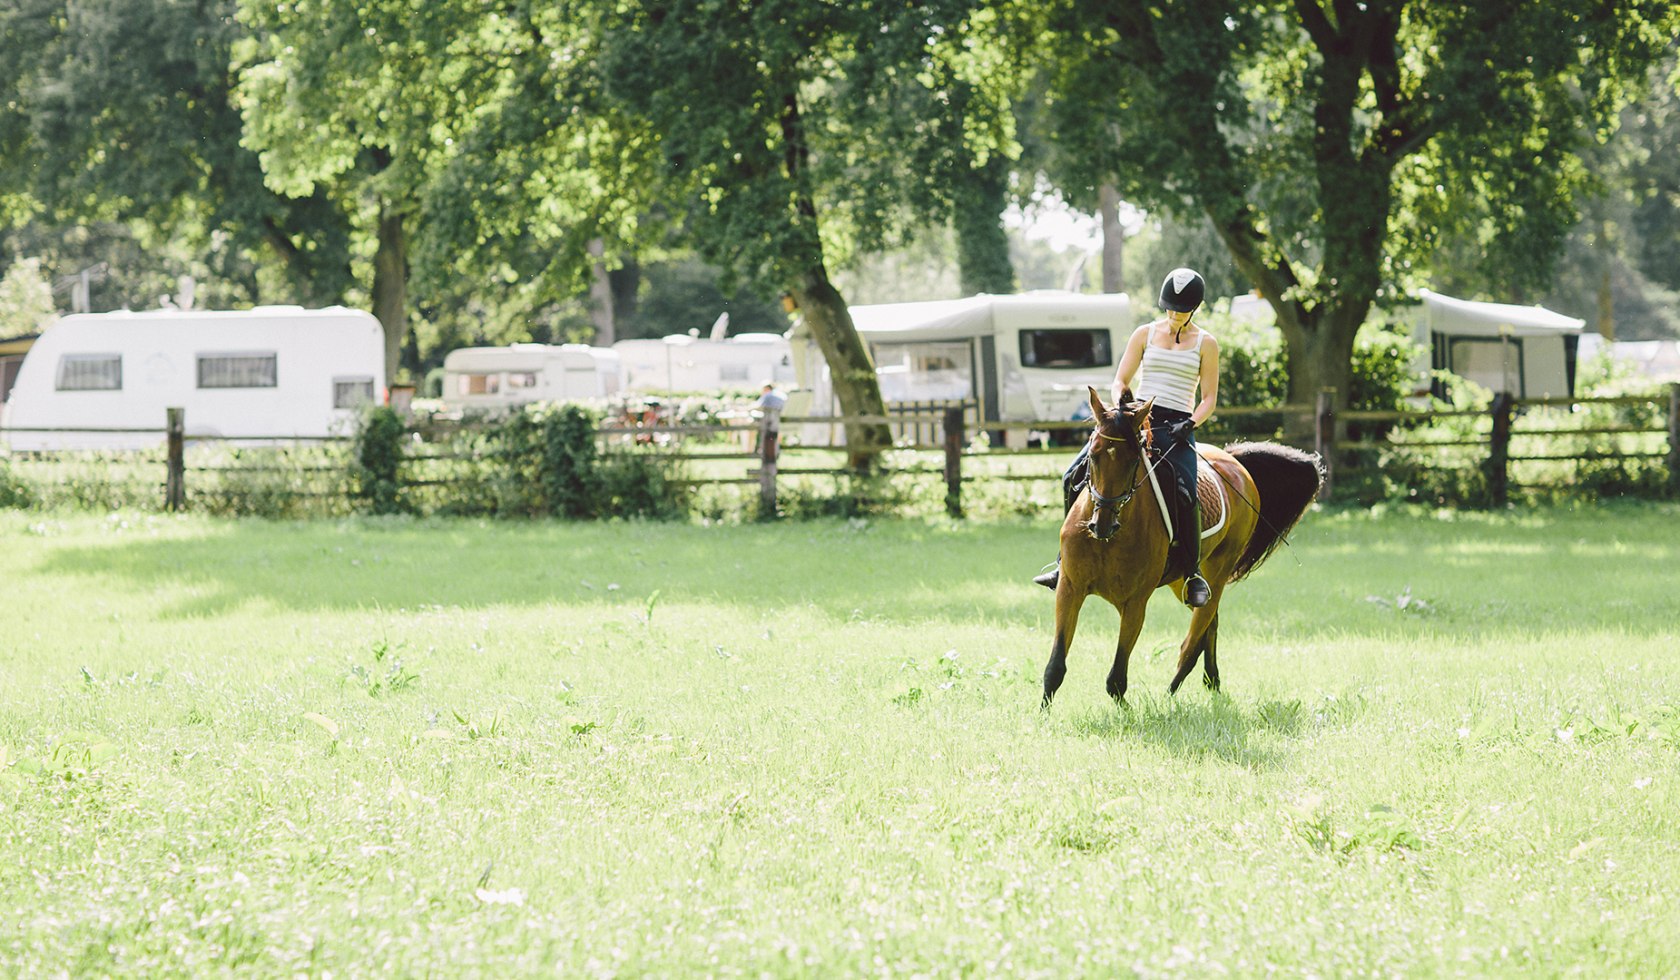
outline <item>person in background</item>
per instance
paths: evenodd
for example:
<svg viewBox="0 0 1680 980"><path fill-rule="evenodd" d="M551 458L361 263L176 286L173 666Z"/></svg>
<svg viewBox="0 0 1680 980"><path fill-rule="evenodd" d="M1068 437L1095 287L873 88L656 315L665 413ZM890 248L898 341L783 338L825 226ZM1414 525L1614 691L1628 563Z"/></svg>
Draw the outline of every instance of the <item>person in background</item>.
<svg viewBox="0 0 1680 980"><path fill-rule="evenodd" d="M787 396L776 389L773 382L768 380L763 382L761 389L761 395L757 403L757 408L762 411L774 411L779 412L784 409L787 402Z"/></svg>
<svg viewBox="0 0 1680 980"><path fill-rule="evenodd" d="M786 405L787 399L786 395L775 388L773 381L765 380L761 387L761 394L756 404L759 415L779 415ZM768 451L769 458L774 458L779 455L779 444L772 444ZM761 445L759 452L764 455L765 451ZM761 439L765 431L762 427L760 433ZM773 440L778 436L772 435Z"/></svg>
<svg viewBox="0 0 1680 980"><path fill-rule="evenodd" d="M1194 432L1217 408L1219 361L1219 347L1213 336L1192 321L1204 298L1205 282L1196 271L1184 267L1169 273L1162 285L1158 303L1166 316L1138 327L1130 337L1112 384L1111 397L1117 404L1127 389L1140 401L1154 400L1150 411L1151 443L1168 464L1177 504L1173 525L1175 535L1168 568L1184 570L1186 604L1194 608L1204 606L1210 599L1209 586L1200 573L1200 522ZM1088 442L1064 475L1064 512L1068 511L1088 480ZM1059 582L1059 560L1057 566L1033 580L1054 590Z"/></svg>

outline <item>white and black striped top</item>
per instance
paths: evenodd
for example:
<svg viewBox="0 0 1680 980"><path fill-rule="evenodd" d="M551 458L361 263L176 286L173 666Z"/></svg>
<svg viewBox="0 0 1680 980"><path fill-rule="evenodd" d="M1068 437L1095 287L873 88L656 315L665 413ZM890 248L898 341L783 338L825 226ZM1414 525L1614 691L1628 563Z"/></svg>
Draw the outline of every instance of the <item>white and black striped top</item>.
<svg viewBox="0 0 1680 980"><path fill-rule="evenodd" d="M1188 413L1192 412L1199 378L1202 331L1197 327L1195 344L1188 349L1178 350L1159 347L1147 341L1139 369L1137 386L1134 393L1139 400L1155 399L1157 404Z"/></svg>

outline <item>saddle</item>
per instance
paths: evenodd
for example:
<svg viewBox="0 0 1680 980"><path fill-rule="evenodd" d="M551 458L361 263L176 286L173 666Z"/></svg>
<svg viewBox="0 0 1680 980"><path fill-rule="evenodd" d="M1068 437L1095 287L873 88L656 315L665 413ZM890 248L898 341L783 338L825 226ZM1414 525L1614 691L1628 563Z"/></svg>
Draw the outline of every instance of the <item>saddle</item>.
<svg viewBox="0 0 1680 980"><path fill-rule="evenodd" d="M1195 568L1201 539L1208 538L1223 529L1226 517L1227 501L1221 482L1210 461L1202 457L1197 468L1197 485L1194 491L1180 483L1175 469L1165 461L1165 451L1152 445L1148 449L1149 476L1171 542L1163 583L1186 577ZM1199 533L1199 539L1191 540L1187 533ZM1218 516L1210 523L1206 518L1214 513ZM1198 457L1202 455L1201 447L1197 446Z"/></svg>

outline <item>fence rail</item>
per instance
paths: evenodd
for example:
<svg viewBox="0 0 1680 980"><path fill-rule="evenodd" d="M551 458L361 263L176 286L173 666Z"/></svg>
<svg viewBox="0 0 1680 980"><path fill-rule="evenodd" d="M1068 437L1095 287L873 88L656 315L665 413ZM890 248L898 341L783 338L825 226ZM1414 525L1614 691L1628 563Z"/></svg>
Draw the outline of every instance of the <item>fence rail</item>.
<svg viewBox="0 0 1680 980"><path fill-rule="evenodd" d="M1502 393L1482 410L1334 410L1334 391L1322 392L1316 405L1240 406L1220 408L1211 426L1236 420L1278 418L1280 429L1293 428L1286 422L1304 423L1327 469L1321 500L1335 499L1338 479L1365 467L1360 461L1376 451L1411 450L1426 452L1486 449L1480 460L1492 504L1502 507L1510 497L1512 464L1580 462L1605 459L1666 460L1666 487L1671 496L1680 497L1680 385L1676 383L1661 397L1634 396L1516 399ZM606 444L658 441L664 458L685 463L758 464L742 470L670 478L681 485L757 485L761 514L777 513L779 481L795 477L843 477L851 473L840 460L781 465L784 453L836 448L785 445L782 434L794 425L891 425L899 435L894 444L874 451L940 453L942 465L900 463L882 470L894 474L942 477L946 511L962 516L964 484L1059 480L1060 465L1025 473L998 466L981 468L977 461L1069 455L1068 448L980 447L976 435L999 430L1063 431L1088 429L1089 421L1053 420L981 421L973 402L952 402L941 409L927 403L882 415L841 417L765 415L753 424L600 425L595 437ZM0 434L151 434L164 436L163 505L170 511L186 507L188 476L228 471L226 467L185 465L187 444L217 443L315 444L343 442L344 436L187 436L183 410L171 408L162 427L5 427ZM1516 421L1531 409L1580 409L1595 406L1644 409L1663 419L1662 424L1603 424L1601 420L1572 428L1519 426ZM506 454L480 444L467 452L446 447L452 429L422 426L445 440L445 445L417 444L407 459L426 466L479 462ZM1486 434L1456 438L1407 438L1420 426L1443 421L1486 421ZM1526 447L1513 453L1513 440L1622 439L1647 436L1644 447ZM683 439L720 436L743 440L741 449L710 451L686 448ZM242 472L329 473L334 467L242 465ZM405 478L407 487L434 487L450 483L449 474L434 471ZM1349 426L1386 426L1379 436L1345 434ZM1656 435L1666 435L1666 448L1653 449ZM327 491L294 489L300 495L325 495Z"/></svg>

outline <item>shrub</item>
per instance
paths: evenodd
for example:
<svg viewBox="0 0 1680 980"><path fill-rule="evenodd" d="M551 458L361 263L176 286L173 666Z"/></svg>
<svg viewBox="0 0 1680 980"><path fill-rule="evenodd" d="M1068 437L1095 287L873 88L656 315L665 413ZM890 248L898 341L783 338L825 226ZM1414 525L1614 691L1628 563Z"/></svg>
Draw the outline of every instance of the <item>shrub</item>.
<svg viewBox="0 0 1680 980"><path fill-rule="evenodd" d="M389 514L405 512L408 508L404 500L400 474L407 436L403 420L392 408L381 406L367 411L363 416L355 437L352 470L353 496L365 502L373 514Z"/></svg>
<svg viewBox="0 0 1680 980"><path fill-rule="evenodd" d="M34 506L36 502L35 495L29 486L14 476L9 465L4 459L0 459L0 508L28 508Z"/></svg>

